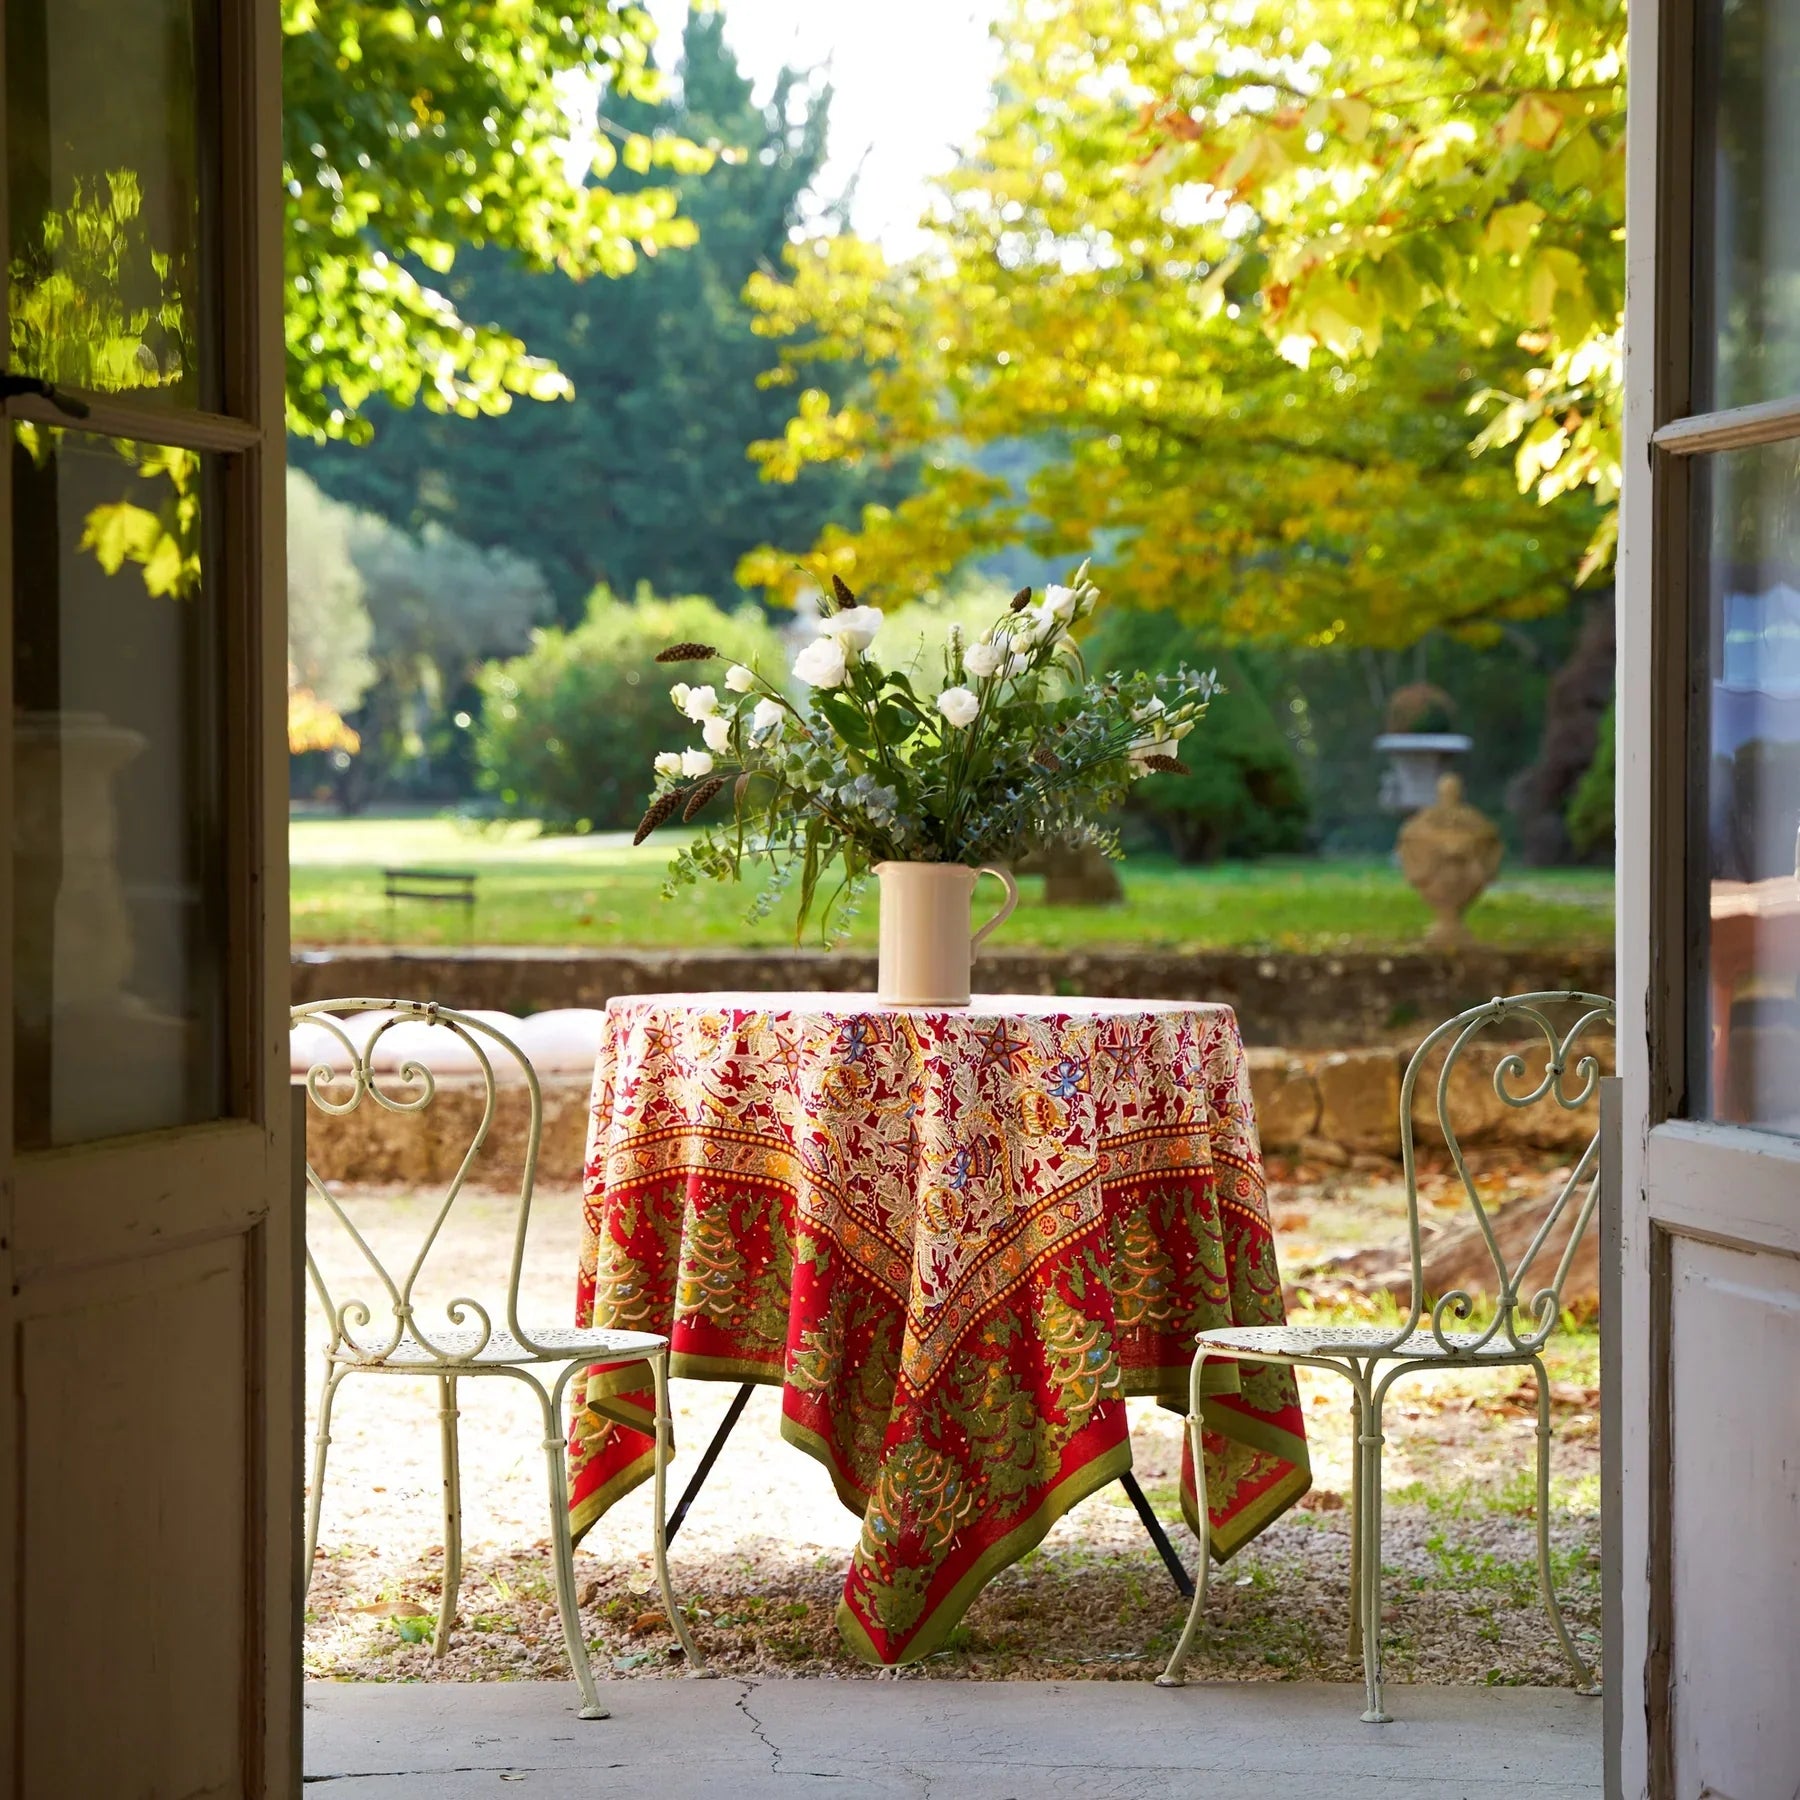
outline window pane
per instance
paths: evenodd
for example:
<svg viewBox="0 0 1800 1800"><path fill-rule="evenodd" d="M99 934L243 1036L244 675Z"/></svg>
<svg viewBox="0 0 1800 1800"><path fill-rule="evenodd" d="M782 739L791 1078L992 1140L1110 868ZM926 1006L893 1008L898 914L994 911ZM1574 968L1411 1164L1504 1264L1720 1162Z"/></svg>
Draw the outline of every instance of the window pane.
<svg viewBox="0 0 1800 1800"><path fill-rule="evenodd" d="M218 41L212 0L6 0L5 21L11 367L16 372L101 391L152 390L177 403L217 408L217 336L202 308L204 250L217 211L209 183L216 167L217 89L201 48Z"/></svg>
<svg viewBox="0 0 1800 1800"><path fill-rule="evenodd" d="M1800 68L1800 0L1699 0L1695 164L1694 396L1689 412L1704 412L1800 394L1800 188L1792 176L1800 166L1800 108L1794 102L1794 76Z"/></svg>
<svg viewBox="0 0 1800 1800"><path fill-rule="evenodd" d="M205 523L217 518L218 459L20 424L13 429L15 716L14 946L16 1139L21 1148L39 1148L221 1117L226 1103L221 644Z"/></svg>
<svg viewBox="0 0 1800 1800"><path fill-rule="evenodd" d="M1707 631L1706 782L1707 855L1705 888L1708 1005L1695 1059L1699 1115L1800 1132L1800 444L1793 441L1705 458L1695 469L1701 578L1698 595Z"/></svg>

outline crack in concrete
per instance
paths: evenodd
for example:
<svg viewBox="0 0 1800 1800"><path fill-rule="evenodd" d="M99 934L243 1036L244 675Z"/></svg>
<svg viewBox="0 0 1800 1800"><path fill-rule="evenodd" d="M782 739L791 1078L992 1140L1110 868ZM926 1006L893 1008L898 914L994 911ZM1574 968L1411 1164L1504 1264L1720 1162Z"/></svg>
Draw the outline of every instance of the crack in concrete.
<svg viewBox="0 0 1800 1800"><path fill-rule="evenodd" d="M743 1713L751 1728L753 1735L769 1750L771 1758L771 1773L780 1775L782 1767L782 1752L770 1737L759 1718L750 1710L749 1701L758 1684L754 1682L746 1682L740 1695L735 1703L736 1709Z"/></svg>

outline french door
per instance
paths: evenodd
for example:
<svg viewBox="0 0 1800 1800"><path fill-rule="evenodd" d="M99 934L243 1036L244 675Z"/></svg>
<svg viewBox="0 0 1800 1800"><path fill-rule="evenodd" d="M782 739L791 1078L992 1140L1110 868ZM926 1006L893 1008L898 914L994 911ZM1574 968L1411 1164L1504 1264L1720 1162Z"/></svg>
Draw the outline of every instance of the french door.
<svg viewBox="0 0 1800 1800"><path fill-rule="evenodd" d="M1619 1607L1609 1703L1614 1791L1672 1800L1751 1800L1800 1792L1800 104L1800 0L1632 0L1624 508L1620 577L1620 1054L1625 1086L1615 1404L1619 1425Z"/></svg>
<svg viewBox="0 0 1800 1800"><path fill-rule="evenodd" d="M0 441L0 806L12 828L0 869L0 1551L0 1788L32 1800L280 1794L298 1790L297 1579L298 1285L286 1078L285 678L278 0L1 0L4 126L0 139Z"/></svg>

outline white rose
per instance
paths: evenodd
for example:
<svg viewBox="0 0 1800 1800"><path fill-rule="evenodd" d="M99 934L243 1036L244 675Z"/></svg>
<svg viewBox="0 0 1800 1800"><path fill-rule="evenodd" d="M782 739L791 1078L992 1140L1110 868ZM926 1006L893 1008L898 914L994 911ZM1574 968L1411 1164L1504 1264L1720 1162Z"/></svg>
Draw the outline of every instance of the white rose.
<svg viewBox="0 0 1800 1800"><path fill-rule="evenodd" d="M725 677L725 686L734 693L749 693L755 685L755 675L749 668L740 664L733 664L728 670Z"/></svg>
<svg viewBox="0 0 1800 1800"><path fill-rule="evenodd" d="M969 646L963 653L962 662L965 672L973 678L984 679L993 675L999 668L1003 659L1003 652L997 644L983 641Z"/></svg>
<svg viewBox="0 0 1800 1800"><path fill-rule="evenodd" d="M703 722L712 717L718 710L718 700L716 691L710 684L690 689L679 703L680 708L689 719L697 723Z"/></svg>
<svg viewBox="0 0 1800 1800"><path fill-rule="evenodd" d="M758 700L753 711L751 723L751 737L758 739L778 729L783 721L784 707L771 697Z"/></svg>
<svg viewBox="0 0 1800 1800"><path fill-rule="evenodd" d="M688 749L681 754L681 772L685 777L696 778L710 774L713 768L713 758L707 751L698 749Z"/></svg>
<svg viewBox="0 0 1800 1800"><path fill-rule="evenodd" d="M793 665L793 674L810 687L828 689L841 685L847 673L847 654L845 645L832 636L821 636L799 653Z"/></svg>
<svg viewBox="0 0 1800 1800"><path fill-rule="evenodd" d="M1043 604L1059 623L1066 625L1074 620L1079 608L1079 597L1074 589L1057 585L1050 585L1045 590Z"/></svg>
<svg viewBox="0 0 1800 1800"><path fill-rule="evenodd" d="M863 605L847 609L820 619L817 629L823 634L837 640L847 651L858 652L867 649L882 625L884 615L879 608Z"/></svg>
<svg viewBox="0 0 1800 1800"><path fill-rule="evenodd" d="M667 776L680 775L682 768L682 755L677 752L664 752L657 755L654 760L654 767L657 774Z"/></svg>
<svg viewBox="0 0 1800 1800"><path fill-rule="evenodd" d="M967 688L958 686L943 690L937 697L937 707L941 714L957 729L965 729L973 722L980 710L980 702L977 696Z"/></svg>
<svg viewBox="0 0 1800 1800"><path fill-rule="evenodd" d="M710 750L722 754L730 750L731 720L723 715L716 715L705 720L702 727L703 739Z"/></svg>

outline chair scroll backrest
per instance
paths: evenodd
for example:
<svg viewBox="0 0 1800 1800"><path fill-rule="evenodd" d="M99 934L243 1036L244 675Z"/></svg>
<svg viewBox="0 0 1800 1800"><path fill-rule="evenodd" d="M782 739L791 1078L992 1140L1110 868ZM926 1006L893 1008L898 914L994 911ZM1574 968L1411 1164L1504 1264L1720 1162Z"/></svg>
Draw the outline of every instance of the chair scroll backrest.
<svg viewBox="0 0 1800 1800"><path fill-rule="evenodd" d="M1510 1262L1478 1183L1471 1175L1452 1110L1452 1089L1459 1073L1483 1057L1470 1055L1472 1047L1497 1052L1489 1085L1501 1106L1518 1111L1540 1106L1574 1113L1596 1099L1601 1070L1598 1037L1615 1026L1614 1002L1602 996L1567 989L1497 998L1454 1016L1429 1034L1409 1062L1401 1088L1400 1119L1411 1256L1411 1311L1389 1347L1398 1350L1426 1314L1415 1134L1415 1104L1421 1084L1429 1079L1435 1119L1496 1275L1493 1318L1473 1332L1474 1343L1452 1344L1446 1321L1464 1324L1476 1310L1472 1295L1461 1288L1439 1295L1430 1307L1430 1330L1441 1349L1465 1355L1504 1334L1511 1348L1529 1354L1541 1348L1558 1324L1564 1285L1595 1208L1599 1189L1600 1145L1596 1127L1525 1247ZM1526 1296L1525 1287L1535 1263L1561 1225L1569 1231L1550 1280Z"/></svg>
<svg viewBox="0 0 1800 1800"><path fill-rule="evenodd" d="M424 1115L445 1093L431 1067L433 1046L423 1032L442 1032L446 1051L459 1043L474 1061L476 1117L466 1145L405 1272L390 1270L307 1160L309 1192L353 1247L381 1292L374 1300L355 1296L335 1304L319 1261L310 1220L306 1256L310 1281L329 1322L331 1353L357 1362L381 1364L394 1355L404 1337L446 1368L474 1361L491 1342L495 1328L488 1306L469 1296L457 1296L443 1303L449 1326L464 1331L474 1321L477 1340L448 1347L435 1341L415 1310L414 1291L494 1125L500 1102L500 1076L519 1081L529 1110L518 1193L516 1227L505 1302L505 1328L529 1352L542 1350L521 1328L518 1299L542 1127L542 1098L536 1073L519 1046L490 1023L432 1002L357 998L308 1003L292 1008L291 1027L310 1026L328 1036L303 1078L309 1100L325 1114L344 1116L369 1103L390 1113ZM369 1012L382 1015L364 1031L353 1030L347 1022ZM403 1036L387 1046L390 1032Z"/></svg>

